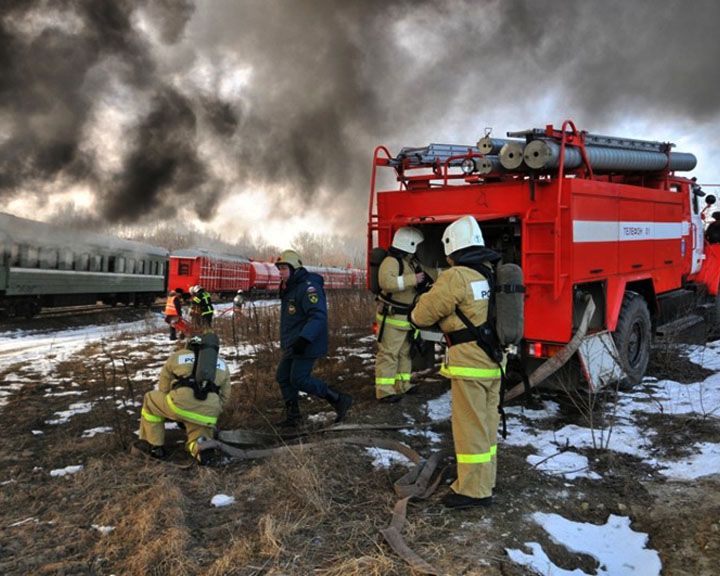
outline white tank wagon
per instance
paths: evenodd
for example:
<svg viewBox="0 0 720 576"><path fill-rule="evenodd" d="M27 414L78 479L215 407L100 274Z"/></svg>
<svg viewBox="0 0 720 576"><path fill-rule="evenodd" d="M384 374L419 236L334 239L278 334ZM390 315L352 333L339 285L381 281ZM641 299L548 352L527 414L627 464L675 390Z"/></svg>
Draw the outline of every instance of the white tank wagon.
<svg viewBox="0 0 720 576"><path fill-rule="evenodd" d="M17 315L32 317L44 307L51 307L95 304L99 300L107 304L148 305L166 292L168 263L168 251L163 248L95 233L70 231L48 224L0 213L0 316L12 317Z"/></svg>

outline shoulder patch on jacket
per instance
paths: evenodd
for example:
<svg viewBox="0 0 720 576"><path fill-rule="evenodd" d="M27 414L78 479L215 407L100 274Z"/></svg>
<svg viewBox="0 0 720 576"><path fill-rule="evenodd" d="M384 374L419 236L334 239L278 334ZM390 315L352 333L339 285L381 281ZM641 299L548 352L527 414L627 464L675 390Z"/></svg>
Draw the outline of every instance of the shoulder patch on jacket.
<svg viewBox="0 0 720 576"><path fill-rule="evenodd" d="M315 291L311 292L308 290L307 294L309 302L313 304L317 304L319 300L319 296Z"/></svg>

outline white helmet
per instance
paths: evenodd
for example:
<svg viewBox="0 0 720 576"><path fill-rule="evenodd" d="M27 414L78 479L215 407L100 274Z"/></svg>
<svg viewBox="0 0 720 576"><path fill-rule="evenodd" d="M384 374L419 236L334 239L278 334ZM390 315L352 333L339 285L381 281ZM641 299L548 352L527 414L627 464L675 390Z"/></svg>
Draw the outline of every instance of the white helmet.
<svg viewBox="0 0 720 576"><path fill-rule="evenodd" d="M198 294L198 293L202 291L202 287L199 285L194 285L189 288L189 290L190 294L194 296Z"/></svg>
<svg viewBox="0 0 720 576"><path fill-rule="evenodd" d="M422 232L416 228L412 227L401 227L395 232L392 243L392 247L403 251L412 254L416 252L417 247L424 239Z"/></svg>
<svg viewBox="0 0 720 576"><path fill-rule="evenodd" d="M471 216L464 216L448 226L444 232L442 239L445 255L448 256L458 250L473 246L485 246L481 230L475 218Z"/></svg>

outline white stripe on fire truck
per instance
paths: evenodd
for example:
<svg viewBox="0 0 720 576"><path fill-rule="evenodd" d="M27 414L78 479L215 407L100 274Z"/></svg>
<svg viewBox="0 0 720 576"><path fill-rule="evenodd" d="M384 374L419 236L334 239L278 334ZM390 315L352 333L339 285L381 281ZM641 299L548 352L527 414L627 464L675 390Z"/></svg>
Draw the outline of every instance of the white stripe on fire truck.
<svg viewBox="0 0 720 576"><path fill-rule="evenodd" d="M689 230L686 222L671 222L597 221L573 220L573 235L574 243L583 243L606 242L651 240L680 239Z"/></svg>

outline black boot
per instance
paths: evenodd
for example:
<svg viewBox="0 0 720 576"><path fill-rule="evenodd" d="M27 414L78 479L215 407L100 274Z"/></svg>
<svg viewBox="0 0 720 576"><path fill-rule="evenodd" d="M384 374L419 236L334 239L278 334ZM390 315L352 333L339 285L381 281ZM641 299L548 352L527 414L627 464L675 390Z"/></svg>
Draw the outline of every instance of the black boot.
<svg viewBox="0 0 720 576"><path fill-rule="evenodd" d="M336 412L336 417L334 422L337 423L343 420L350 408L353 402L352 398L350 395L340 392L331 391L327 398L328 401L332 406Z"/></svg>
<svg viewBox="0 0 720 576"><path fill-rule="evenodd" d="M302 418L299 408L299 404L297 400L285 402L285 412L286 416L284 420L278 424L278 427L287 428L295 428L300 425Z"/></svg>

